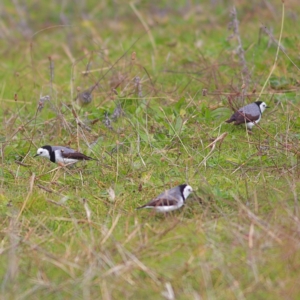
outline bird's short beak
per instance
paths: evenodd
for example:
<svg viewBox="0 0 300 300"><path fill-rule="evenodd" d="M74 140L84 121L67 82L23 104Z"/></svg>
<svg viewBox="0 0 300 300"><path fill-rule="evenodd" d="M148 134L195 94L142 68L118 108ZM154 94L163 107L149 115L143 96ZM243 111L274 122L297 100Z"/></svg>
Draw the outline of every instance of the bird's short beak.
<svg viewBox="0 0 300 300"><path fill-rule="evenodd" d="M40 155L38 154L37 154L32 157L36 157Z"/></svg>
<svg viewBox="0 0 300 300"><path fill-rule="evenodd" d="M270 106L266 106L266 108L270 108Z"/></svg>

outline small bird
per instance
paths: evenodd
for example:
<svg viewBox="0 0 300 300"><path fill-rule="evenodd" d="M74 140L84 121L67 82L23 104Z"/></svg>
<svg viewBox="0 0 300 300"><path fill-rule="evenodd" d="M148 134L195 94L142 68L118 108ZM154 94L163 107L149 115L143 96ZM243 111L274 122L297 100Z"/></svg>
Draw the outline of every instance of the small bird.
<svg viewBox="0 0 300 300"><path fill-rule="evenodd" d="M83 105L87 105L88 104L93 100L93 96L92 94L94 90L98 87L98 83L95 84L87 89L81 92L80 93L80 89L78 86L78 93L75 99L76 100L77 100L79 104Z"/></svg>
<svg viewBox="0 0 300 300"><path fill-rule="evenodd" d="M78 100L81 104L85 105L90 103L91 102L93 98L92 94L92 90L91 89L87 89L89 90L86 90L82 92L77 95L76 100Z"/></svg>
<svg viewBox="0 0 300 300"><path fill-rule="evenodd" d="M142 206L137 208L137 209L146 208L151 208L155 210L156 212L160 212L164 213L172 211L178 209L184 205L186 199L190 194L193 190L191 186L186 184L182 184L182 185L177 186L162 193L154 199Z"/></svg>
<svg viewBox="0 0 300 300"><path fill-rule="evenodd" d="M39 156L48 158L51 162L56 163L62 165L71 164L75 163L79 161L88 160L96 160L92 158L74 150L70 148L61 146L53 146L45 145L37 150L37 154L33 157L35 157Z"/></svg>
<svg viewBox="0 0 300 300"><path fill-rule="evenodd" d="M226 120L227 124L228 123L234 122L234 125L245 124L249 130L252 130L252 127L260 121L262 114L266 108L268 108L267 104L261 101L257 101L255 102L247 105L241 108L232 115L230 119Z"/></svg>

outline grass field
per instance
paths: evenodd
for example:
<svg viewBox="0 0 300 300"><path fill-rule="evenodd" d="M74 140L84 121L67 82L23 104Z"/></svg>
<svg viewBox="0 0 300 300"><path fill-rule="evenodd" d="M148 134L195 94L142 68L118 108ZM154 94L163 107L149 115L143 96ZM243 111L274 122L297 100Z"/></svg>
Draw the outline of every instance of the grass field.
<svg viewBox="0 0 300 300"><path fill-rule="evenodd" d="M0 193L1 235L0 249L1 299L229 299L300 299L300 277L299 160L300 120L299 89L300 43L299 28L300 8L298 0L282 2L278 0L232 1L213 0L198 4L193 1L140 1L128 3L121 1L32 1L3 1L1 5L0 38L1 54L0 91L1 117L0 138L1 146ZM187 200L184 207L165 216L146 210L134 210L163 191L181 183L189 183L195 191ZM69 146L97 159L67 167L58 166L43 158L33 158L38 148L46 144ZM270 107L251 135L244 127L225 123L232 113L232 109L257 100L265 101ZM80 100L85 91L91 94L92 101L84 105Z"/></svg>

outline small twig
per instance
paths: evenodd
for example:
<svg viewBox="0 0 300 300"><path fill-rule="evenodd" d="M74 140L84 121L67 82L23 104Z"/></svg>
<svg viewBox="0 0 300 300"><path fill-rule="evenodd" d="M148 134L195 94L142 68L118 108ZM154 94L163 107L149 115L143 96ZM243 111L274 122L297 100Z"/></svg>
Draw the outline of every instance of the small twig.
<svg viewBox="0 0 300 300"><path fill-rule="evenodd" d="M142 157L141 153L140 152L140 136L138 132L139 132L139 128L138 128L137 136L137 152L145 168L146 166L146 164L143 158ZM139 127L139 122L138 124L137 122L138 126Z"/></svg>
<svg viewBox="0 0 300 300"><path fill-rule="evenodd" d="M254 224L255 224L264 231L273 239L278 243L281 245L282 245L282 240L273 232L268 228L268 226L261 221L258 216L257 216L247 208L244 204L239 201L238 202L242 209L246 212L248 217L252 222Z"/></svg>
<svg viewBox="0 0 300 300"><path fill-rule="evenodd" d="M16 221L18 221L24 210L31 195L33 190L35 178L35 174L33 173L30 178L29 185L29 189L26 199L24 201L20 211L19 210L19 214L17 216Z"/></svg>
<svg viewBox="0 0 300 300"><path fill-rule="evenodd" d="M141 14L140 13L136 8L134 3L132 2L129 3L129 4L132 9L137 16L140 21L148 34L149 38L153 48L155 55L156 53L156 48L155 39L154 39L150 29L148 25L145 21Z"/></svg>
<svg viewBox="0 0 300 300"><path fill-rule="evenodd" d="M108 240L117 224L121 216L119 213L114 220L111 226L111 227L103 239L102 238L101 245L106 244L104 243Z"/></svg>
<svg viewBox="0 0 300 300"><path fill-rule="evenodd" d="M46 187L39 184L37 184L35 185L42 189L50 193L53 193L56 192Z"/></svg>
<svg viewBox="0 0 300 300"><path fill-rule="evenodd" d="M18 222L18 218L16 215L16 213L12 212L12 217L11 215L10 220L8 228L8 233L7 233L10 245L9 246L7 264L7 271L2 281L2 289L4 288L7 283L8 283L12 284L14 281L16 277L19 270L19 261L17 253L17 246L18 248L20 237L19 239L18 227L19 223Z"/></svg>
<svg viewBox="0 0 300 300"><path fill-rule="evenodd" d="M228 133L226 132L225 132L219 136L211 143L202 150L204 150L210 147L211 147L211 149L210 151L203 159L198 165L199 168L202 164L206 165L207 160L208 160L213 152L214 152L217 142L220 141L220 147Z"/></svg>
<svg viewBox="0 0 300 300"><path fill-rule="evenodd" d="M258 99L260 98L265 88L269 81L271 76L276 68L279 55L280 48L283 31L284 22L285 8L284 1L282 1L282 12L281 25L279 39L277 45L277 49L273 65L269 74L259 94Z"/></svg>
<svg viewBox="0 0 300 300"><path fill-rule="evenodd" d="M25 163L15 160L15 163L22 166L26 167L30 167L32 165L26 164Z"/></svg>
<svg viewBox="0 0 300 300"><path fill-rule="evenodd" d="M239 27L239 22L237 18L237 12L235 6L232 7L231 14L232 20L229 25L229 28L233 30L233 34L228 38L236 37L237 39L238 44L237 51L240 63L242 67L243 83L244 88L242 90L242 104L244 104L244 94L247 93L247 90L249 86L251 79L250 73L248 68L247 65L244 53L245 53L244 49L243 48L242 41L240 36Z"/></svg>
<svg viewBox="0 0 300 300"><path fill-rule="evenodd" d="M279 41L276 40L273 34L265 25L261 24L260 29L260 31L266 34L269 38L281 51L285 52L285 48L281 45Z"/></svg>
<svg viewBox="0 0 300 300"><path fill-rule="evenodd" d="M89 207L86 199L83 199L83 205L86 212L87 219L90 224L91 221L91 211Z"/></svg>
<svg viewBox="0 0 300 300"><path fill-rule="evenodd" d="M50 80L51 96L53 93L53 88L54 72L54 63L51 56L49 56L48 58L49 60L49 64L50 76Z"/></svg>

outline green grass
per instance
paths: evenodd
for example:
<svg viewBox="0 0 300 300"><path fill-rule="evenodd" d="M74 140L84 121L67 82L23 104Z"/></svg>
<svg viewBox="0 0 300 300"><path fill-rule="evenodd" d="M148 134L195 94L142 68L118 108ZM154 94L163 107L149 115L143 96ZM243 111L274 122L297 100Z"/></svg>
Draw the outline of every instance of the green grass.
<svg viewBox="0 0 300 300"><path fill-rule="evenodd" d="M0 192L0 253L1 299L256 299L296 299L300 298L299 245L299 126L299 33L296 25L300 12L297 0L286 2L282 40L285 52L279 51L278 61L261 97L271 108L265 112L261 122L248 134L243 126L237 127L224 122L231 114L229 99L237 106L241 103L242 86L249 74L251 79L244 102L248 103L256 100L273 68L278 47L268 36L260 33L261 24L266 25L278 42L281 28L282 3L255 1L236 5L240 33L249 73L243 74L237 47L237 38L227 39L233 33L228 28L232 3L213 1L198 5L184 1L152 3L140 2L134 6L106 1L83 1L79 4L68 1L62 5L58 0L47 4L33 0L25 6L7 1L2 4L0 98L1 111L0 141L1 145ZM155 214L148 210L134 210L164 190L187 181L195 191L183 208L166 216ZM59 167L41 158L33 158L37 148L46 144L69 146L97 159L68 168ZM79 92L99 82L93 93L93 101L84 107L74 101ZM113 121L112 117L116 107L121 107L123 114ZM37 112L40 96L51 96ZM105 126L105 114L111 119L112 130ZM53 63L53 78L51 82L49 56Z"/></svg>

